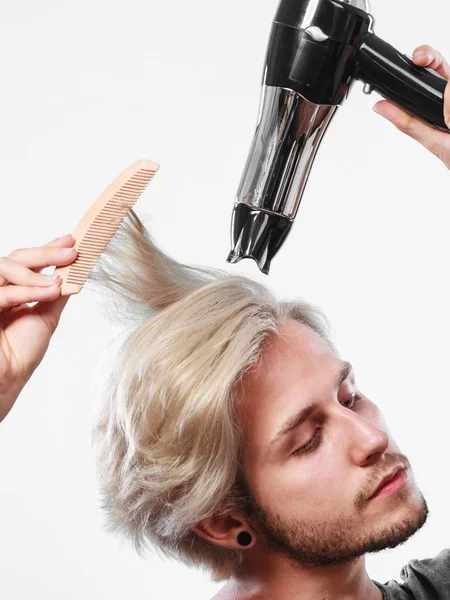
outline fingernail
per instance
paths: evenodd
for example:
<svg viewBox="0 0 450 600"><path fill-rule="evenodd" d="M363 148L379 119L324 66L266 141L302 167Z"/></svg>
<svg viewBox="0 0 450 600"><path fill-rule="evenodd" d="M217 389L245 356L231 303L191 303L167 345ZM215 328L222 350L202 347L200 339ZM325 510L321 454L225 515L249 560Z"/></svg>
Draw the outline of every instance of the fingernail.
<svg viewBox="0 0 450 600"><path fill-rule="evenodd" d="M75 248L71 247L73 248L66 248L61 250L62 254L66 254L69 255L74 253L75 252Z"/></svg>
<svg viewBox="0 0 450 600"><path fill-rule="evenodd" d="M420 50L413 54L414 58L419 58L426 57L427 59L427 60L431 61L431 57L428 51Z"/></svg>
<svg viewBox="0 0 450 600"><path fill-rule="evenodd" d="M71 234L66 234L62 236L55 239L57 240L54 241L62 241L68 239L72 237Z"/></svg>
<svg viewBox="0 0 450 600"><path fill-rule="evenodd" d="M45 276L49 281L53 281L56 282L61 279L59 275L54 275L44 274L44 278Z"/></svg>
<svg viewBox="0 0 450 600"><path fill-rule="evenodd" d="M380 114L378 108L378 106L376 105L371 109L378 114Z"/></svg>

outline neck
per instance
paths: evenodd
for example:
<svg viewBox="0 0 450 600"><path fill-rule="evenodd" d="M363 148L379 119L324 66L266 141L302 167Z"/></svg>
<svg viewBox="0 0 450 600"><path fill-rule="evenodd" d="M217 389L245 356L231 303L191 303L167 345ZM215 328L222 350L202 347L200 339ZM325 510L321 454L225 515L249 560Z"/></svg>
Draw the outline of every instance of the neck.
<svg viewBox="0 0 450 600"><path fill-rule="evenodd" d="M365 569L365 557L363 556L351 563L340 566L314 567L306 567L295 565L286 558L276 555L266 553L264 557L256 553L247 552L251 557L246 558L245 562L234 574L216 598L216 600L226 600L230 598L238 600L286 600L382 600L382 592L371 580Z"/></svg>

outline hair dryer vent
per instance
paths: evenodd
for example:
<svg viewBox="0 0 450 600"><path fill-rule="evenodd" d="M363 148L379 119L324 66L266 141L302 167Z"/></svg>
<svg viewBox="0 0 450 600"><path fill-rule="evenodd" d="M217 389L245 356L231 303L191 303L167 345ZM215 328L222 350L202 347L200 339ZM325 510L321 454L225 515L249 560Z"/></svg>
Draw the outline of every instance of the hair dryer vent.
<svg viewBox="0 0 450 600"><path fill-rule="evenodd" d="M236 263L245 258L251 258L255 260L260 270L265 274L269 273L271 261L282 245L291 228L292 221L285 217L265 211L243 203L236 203L233 210L232 221L232 249L227 259L228 263Z"/></svg>

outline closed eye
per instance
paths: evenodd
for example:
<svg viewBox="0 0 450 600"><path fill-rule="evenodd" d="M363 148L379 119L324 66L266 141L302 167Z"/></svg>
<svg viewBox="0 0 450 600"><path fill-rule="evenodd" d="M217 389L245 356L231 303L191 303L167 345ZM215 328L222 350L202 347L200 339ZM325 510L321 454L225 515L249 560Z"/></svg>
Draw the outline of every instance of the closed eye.
<svg viewBox="0 0 450 600"><path fill-rule="evenodd" d="M304 445L293 452L292 451L292 456L298 456L304 454L313 450L318 444L320 440L320 434L321 428L317 428L314 434L310 440ZM363 397L356 393L354 395L342 404L342 405L350 410L354 408L355 406ZM349 401L350 406L345 405Z"/></svg>
<svg viewBox="0 0 450 600"><path fill-rule="evenodd" d="M362 397L356 393L351 397L351 398L343 403L341 404L347 408L352 409L356 404L358 402L362 399ZM351 403L350 406L346 406L346 402L350 402Z"/></svg>

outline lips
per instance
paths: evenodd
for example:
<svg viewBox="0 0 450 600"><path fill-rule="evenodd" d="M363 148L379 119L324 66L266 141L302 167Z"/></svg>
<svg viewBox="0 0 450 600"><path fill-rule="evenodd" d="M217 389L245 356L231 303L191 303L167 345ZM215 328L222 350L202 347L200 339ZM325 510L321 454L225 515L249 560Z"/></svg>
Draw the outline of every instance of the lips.
<svg viewBox="0 0 450 600"><path fill-rule="evenodd" d="M400 465L399 465L387 475L382 479L376 490L375 490L370 498L372 498L378 492L390 481L396 476L398 472L404 469L404 466Z"/></svg>

